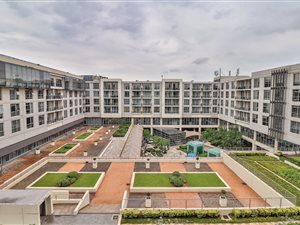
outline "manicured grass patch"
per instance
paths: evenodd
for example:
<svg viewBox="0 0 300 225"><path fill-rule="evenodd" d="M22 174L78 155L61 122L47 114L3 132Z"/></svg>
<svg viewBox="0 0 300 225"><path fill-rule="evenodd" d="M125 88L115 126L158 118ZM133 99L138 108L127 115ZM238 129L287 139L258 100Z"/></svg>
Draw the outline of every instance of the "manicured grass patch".
<svg viewBox="0 0 300 225"><path fill-rule="evenodd" d="M114 132L113 137L124 137L126 135L129 128L131 124L131 123L126 122L122 122L119 127L118 130L117 130Z"/></svg>
<svg viewBox="0 0 300 225"><path fill-rule="evenodd" d="M59 187L58 184L59 181L65 177L67 173L47 173L32 185L32 187ZM101 173L78 173L80 174L79 178L69 187L94 187L101 175Z"/></svg>
<svg viewBox="0 0 300 225"><path fill-rule="evenodd" d="M173 187L173 186L170 182L169 178L172 174L164 173L136 173L135 176L134 183L133 187ZM184 178L186 179L188 188L189 187L225 187L225 185L215 173L181 173Z"/></svg>
<svg viewBox="0 0 300 225"><path fill-rule="evenodd" d="M184 173L183 175L186 179L187 183L189 187L226 187L225 185L217 175L218 174L212 173Z"/></svg>
<svg viewBox="0 0 300 225"><path fill-rule="evenodd" d="M101 127L97 126L93 126L89 129L93 131L100 129L99 128Z"/></svg>
<svg viewBox="0 0 300 225"><path fill-rule="evenodd" d="M58 153L59 155L59 153L63 154L70 150L71 149L75 146L76 146L76 144L68 143L70 144L66 144L59 148L58 150L54 151L54 153Z"/></svg>
<svg viewBox="0 0 300 225"><path fill-rule="evenodd" d="M86 132L76 137L75 139L81 140L85 139L91 135L93 133L91 132Z"/></svg>
<svg viewBox="0 0 300 225"><path fill-rule="evenodd" d="M172 187L172 185L169 181L169 174L163 173L136 173L135 176L134 183L134 187Z"/></svg>

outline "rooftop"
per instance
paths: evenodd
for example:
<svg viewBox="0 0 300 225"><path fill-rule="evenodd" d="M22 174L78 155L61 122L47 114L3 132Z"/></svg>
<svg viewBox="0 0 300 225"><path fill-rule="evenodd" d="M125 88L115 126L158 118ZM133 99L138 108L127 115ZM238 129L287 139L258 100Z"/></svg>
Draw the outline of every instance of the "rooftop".
<svg viewBox="0 0 300 225"><path fill-rule="evenodd" d="M0 205L6 204L23 205L38 205L40 204L49 196L50 192L46 190L11 190L2 189L4 190L0 190Z"/></svg>

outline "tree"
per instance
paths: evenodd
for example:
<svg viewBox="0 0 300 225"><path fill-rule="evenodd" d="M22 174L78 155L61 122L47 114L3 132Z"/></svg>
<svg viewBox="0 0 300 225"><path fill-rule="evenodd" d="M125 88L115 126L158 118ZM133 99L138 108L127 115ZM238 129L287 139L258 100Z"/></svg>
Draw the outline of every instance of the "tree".
<svg viewBox="0 0 300 225"><path fill-rule="evenodd" d="M202 134L202 137L208 141L213 145L223 147L242 147L243 145L242 139L242 135L239 131L239 130L235 128L230 128L229 130L222 128L218 128L220 129L209 129L205 130Z"/></svg>

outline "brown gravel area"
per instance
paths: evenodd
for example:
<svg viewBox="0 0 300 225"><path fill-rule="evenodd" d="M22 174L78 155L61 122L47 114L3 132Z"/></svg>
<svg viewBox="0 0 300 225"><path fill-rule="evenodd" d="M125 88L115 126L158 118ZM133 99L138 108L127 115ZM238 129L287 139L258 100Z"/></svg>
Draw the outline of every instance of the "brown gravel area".
<svg viewBox="0 0 300 225"><path fill-rule="evenodd" d="M113 162L106 173L104 179L102 183L91 202L91 204L121 204L122 198L125 190L129 190L129 186L134 168L134 163L117 163Z"/></svg>
<svg viewBox="0 0 300 225"><path fill-rule="evenodd" d="M137 162L135 163L134 172L160 172L160 164L155 162L151 162L150 164L150 168L148 169L146 169L145 164L144 162Z"/></svg>
<svg viewBox="0 0 300 225"><path fill-rule="evenodd" d="M207 208L213 208L220 207L219 202L220 193L199 193L199 197L200 196L203 203L203 206ZM226 195L228 201L227 203L227 207L243 207L243 206L239 201L233 194L228 192Z"/></svg>
<svg viewBox="0 0 300 225"><path fill-rule="evenodd" d="M57 171L62 172L68 172L75 171L79 172L85 165L85 163L73 163L69 162L71 163L64 163L66 164Z"/></svg>
<svg viewBox="0 0 300 225"><path fill-rule="evenodd" d="M37 179L43 174L46 172L51 171L57 171L62 167L63 167L65 163L47 163L39 169L30 175L28 176L24 179L14 186L13 185L12 189L24 189L33 182Z"/></svg>
<svg viewBox="0 0 300 225"><path fill-rule="evenodd" d="M211 172L212 170L208 165L207 163L200 163L200 168L198 169L195 168L195 163L185 163L184 166L186 171L189 172Z"/></svg>
<svg viewBox="0 0 300 225"><path fill-rule="evenodd" d="M127 208L145 208L145 199L147 195L146 193L130 193L129 195ZM155 208L167 208L168 206L168 204L166 200L165 199L165 194L163 193L152 193L151 195L152 203L152 207Z"/></svg>
<svg viewBox="0 0 300 225"><path fill-rule="evenodd" d="M175 172L173 171L185 172L185 167L183 163L175 163L161 162L160 164L160 168L162 172Z"/></svg>
<svg viewBox="0 0 300 225"><path fill-rule="evenodd" d="M110 162L104 162L102 163L98 163L98 167L95 169L92 168L92 163L89 163L85 164L85 166L79 171L82 172L107 172L107 171L111 164Z"/></svg>
<svg viewBox="0 0 300 225"><path fill-rule="evenodd" d="M231 170L223 163L208 163L208 164L212 169L214 171L218 173L225 181L231 188L231 192L236 196L239 200L245 207L249 207L249 202L251 205L251 207L256 207L265 206L265 201L255 192L247 185ZM251 203L249 200L251 197Z"/></svg>

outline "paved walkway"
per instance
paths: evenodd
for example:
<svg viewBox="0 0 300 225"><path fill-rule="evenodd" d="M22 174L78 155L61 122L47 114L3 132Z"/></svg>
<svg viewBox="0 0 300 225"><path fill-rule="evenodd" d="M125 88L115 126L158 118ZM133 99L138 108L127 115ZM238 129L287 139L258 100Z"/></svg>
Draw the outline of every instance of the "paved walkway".
<svg viewBox="0 0 300 225"><path fill-rule="evenodd" d="M61 172L68 172L75 171L79 172L85 165L85 163L66 163L65 165L61 167L58 171Z"/></svg>
<svg viewBox="0 0 300 225"><path fill-rule="evenodd" d="M131 177L134 169L134 163L111 163L111 164L108 170L100 187L96 193L94 198L92 199L91 204L121 204L123 195L125 190L129 190L129 185L131 181Z"/></svg>
<svg viewBox="0 0 300 225"><path fill-rule="evenodd" d="M265 206L265 201L255 192L247 185L231 170L223 163L208 163L208 164L212 169L214 171L218 173L225 181L231 188L231 191L236 197L245 207L249 207L250 203L252 208L253 207ZM251 197L251 203L249 200Z"/></svg>
<svg viewBox="0 0 300 225"><path fill-rule="evenodd" d="M141 155L141 149L143 137L143 126L139 125L133 125L133 126L126 142L120 157L123 158L139 158Z"/></svg>
<svg viewBox="0 0 300 225"><path fill-rule="evenodd" d="M202 205L200 198L198 194L199 193L185 192L180 193L178 192L168 192L164 194L167 200L168 207L175 208L200 208ZM164 163L160 163L161 172L173 172L175 171L184 172L186 171L185 167L183 163L170 163L162 162Z"/></svg>

